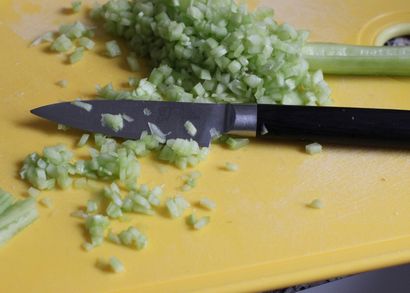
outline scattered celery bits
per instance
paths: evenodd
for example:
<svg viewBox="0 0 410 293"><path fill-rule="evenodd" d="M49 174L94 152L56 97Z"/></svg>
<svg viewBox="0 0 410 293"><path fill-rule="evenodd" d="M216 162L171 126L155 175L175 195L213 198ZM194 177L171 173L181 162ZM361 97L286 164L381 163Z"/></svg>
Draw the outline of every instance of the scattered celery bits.
<svg viewBox="0 0 410 293"><path fill-rule="evenodd" d="M321 145L318 143L312 143L305 146L305 150L308 154L312 155L317 154L322 152L322 145Z"/></svg>

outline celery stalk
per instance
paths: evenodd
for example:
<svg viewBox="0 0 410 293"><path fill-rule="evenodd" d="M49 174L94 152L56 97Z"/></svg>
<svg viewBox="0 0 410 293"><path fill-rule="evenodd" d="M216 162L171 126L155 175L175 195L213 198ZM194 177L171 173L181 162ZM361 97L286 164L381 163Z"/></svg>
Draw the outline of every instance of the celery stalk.
<svg viewBox="0 0 410 293"><path fill-rule="evenodd" d="M385 75L410 76L410 47L391 47L369 46L362 46L326 43L308 43L302 49L302 55L308 62L311 70L321 69L325 73L329 74L352 75Z"/></svg>

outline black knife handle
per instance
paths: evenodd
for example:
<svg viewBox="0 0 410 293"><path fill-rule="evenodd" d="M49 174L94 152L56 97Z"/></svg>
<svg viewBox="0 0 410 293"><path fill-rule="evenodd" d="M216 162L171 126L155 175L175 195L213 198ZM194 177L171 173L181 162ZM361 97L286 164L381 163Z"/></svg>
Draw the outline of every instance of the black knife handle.
<svg viewBox="0 0 410 293"><path fill-rule="evenodd" d="M325 107L293 106L272 105L259 104L257 107L257 137L292 139L308 141L373 145L400 146L410 145L410 111L400 110L359 108Z"/></svg>

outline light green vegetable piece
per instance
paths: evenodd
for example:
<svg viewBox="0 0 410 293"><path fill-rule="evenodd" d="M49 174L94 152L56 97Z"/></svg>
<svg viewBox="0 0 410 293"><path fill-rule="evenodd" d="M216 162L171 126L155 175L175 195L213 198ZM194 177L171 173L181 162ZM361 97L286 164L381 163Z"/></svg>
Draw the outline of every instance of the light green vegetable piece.
<svg viewBox="0 0 410 293"><path fill-rule="evenodd" d="M101 122L102 126L110 128L115 132L117 132L123 128L124 126L123 118L121 114L111 114L107 113L105 114L101 114Z"/></svg>
<svg viewBox="0 0 410 293"><path fill-rule="evenodd" d="M69 60L71 64L74 64L78 62L83 58L84 52L84 48L82 47L77 47L71 55L70 54Z"/></svg>
<svg viewBox="0 0 410 293"><path fill-rule="evenodd" d="M105 45L107 53L108 56L112 58L116 57L121 55L121 50L118 44L115 40L114 40L107 42Z"/></svg>
<svg viewBox="0 0 410 293"><path fill-rule="evenodd" d="M4 245L4 244L22 230L33 222L38 218L38 214L35 199L31 197L27 199L15 202L14 198L8 193L0 189L0 246Z"/></svg>
<svg viewBox="0 0 410 293"><path fill-rule="evenodd" d="M52 198L49 197L45 197L41 199L40 202L43 206L47 208L51 208L53 204L53 202Z"/></svg>
<svg viewBox="0 0 410 293"><path fill-rule="evenodd" d="M125 268L122 262L117 258L113 256L109 258L109 264L113 272L117 273L124 272L125 270Z"/></svg>
<svg viewBox="0 0 410 293"><path fill-rule="evenodd" d="M107 217L100 215L91 215L93 216L88 216L86 219L85 225L86 229L89 234L91 240L90 244L94 247L101 245L103 241L104 237L105 230L107 229L110 224L110 222Z"/></svg>
<svg viewBox="0 0 410 293"><path fill-rule="evenodd" d="M322 145L321 145L318 143L312 143L305 146L305 148L306 152L311 155L317 154L322 152Z"/></svg>
<svg viewBox="0 0 410 293"><path fill-rule="evenodd" d="M81 1L75 1L71 2L71 7L73 12L76 13L80 11L82 3Z"/></svg>
<svg viewBox="0 0 410 293"><path fill-rule="evenodd" d="M73 44L71 40L64 34L62 34L56 39L54 41L51 45L51 50L53 50L59 52L66 52L70 50L73 46Z"/></svg>
<svg viewBox="0 0 410 293"><path fill-rule="evenodd" d="M202 198L199 202L200 206L204 208L209 210L213 210L216 209L216 203L213 201L207 198Z"/></svg>
<svg viewBox="0 0 410 293"><path fill-rule="evenodd" d="M314 199L313 201L306 205L310 208L317 209L322 209L324 207L324 203L319 199Z"/></svg>

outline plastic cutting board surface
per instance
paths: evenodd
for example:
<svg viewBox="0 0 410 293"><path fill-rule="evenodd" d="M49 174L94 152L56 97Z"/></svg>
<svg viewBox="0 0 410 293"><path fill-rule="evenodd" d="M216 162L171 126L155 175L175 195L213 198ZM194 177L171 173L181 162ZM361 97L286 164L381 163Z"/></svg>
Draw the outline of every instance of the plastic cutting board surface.
<svg viewBox="0 0 410 293"><path fill-rule="evenodd" d="M196 291L209 292L228 291L232 292L269 289L377 268L410 261L410 151L345 147L325 145L323 154L312 156L305 154L301 143L266 143L252 141L249 147L233 152L214 145L208 159L196 168L203 174L196 188L185 196L194 203L204 195L213 199L218 203L217 211L210 213L211 224L200 232L190 231L182 219L171 220L161 211L157 217L134 216L129 223L113 224L115 232L131 224L141 229L150 239L149 247L139 252L107 243L87 254L80 245L86 240L81 221L68 216L72 211L82 207L93 193L74 190L45 192L40 196L51 196L55 202L51 210L39 206L41 215L38 221L0 249L0 292L173 292ZM45 146L61 143L74 147L81 134L75 131L59 132L54 125L28 114L31 108L53 102L91 96L96 84L105 84L112 81L115 86L121 86L130 74L123 58L110 59L103 56L103 45L110 37L98 35L96 51L85 53L85 59L74 65L67 65L65 56L51 53L43 46L28 48L31 39L62 24L85 18L85 13L72 15L63 7L69 7L69 1L33 0L2 0L0 6L0 187L22 197L28 186L17 177L24 156ZM264 1L263 5L275 7L277 19L311 31L311 41L328 41L371 45L380 31L397 23L410 22L410 6L407 1L353 1L288 0L284 1ZM327 77L335 105L410 109L410 79L377 77ZM140 182L152 185L165 183L166 197L175 195L182 184L181 175L188 173L167 165L165 172L158 171L162 164L150 158L143 158ZM108 258L114 254L124 262L127 272L118 275L102 271L94 266L98 257ZM326 206L321 210L307 209L305 204L315 198L321 198ZM241 170L231 173L221 170L226 161L238 163ZM59 88L55 83L63 78L70 82L66 89ZM198 209L200 215L209 214Z"/></svg>

